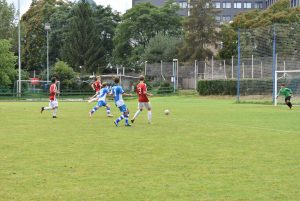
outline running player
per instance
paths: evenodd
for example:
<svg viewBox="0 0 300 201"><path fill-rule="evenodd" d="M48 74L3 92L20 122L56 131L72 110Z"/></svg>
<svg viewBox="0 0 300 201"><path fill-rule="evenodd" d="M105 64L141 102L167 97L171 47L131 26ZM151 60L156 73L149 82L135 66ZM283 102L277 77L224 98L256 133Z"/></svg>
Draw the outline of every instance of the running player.
<svg viewBox="0 0 300 201"><path fill-rule="evenodd" d="M118 126L118 123L123 119L125 119L125 126L131 126L129 123L129 111L123 100L123 95L126 96L133 96L130 94L125 93L121 86L119 84L120 80L119 77L115 77L114 80L116 86L112 87L112 93L114 97L115 105L119 108L120 112L122 112L121 116L114 121L115 125Z"/></svg>
<svg viewBox="0 0 300 201"><path fill-rule="evenodd" d="M106 109L107 117L111 117L113 116L110 112L110 105L106 103L106 96L109 92L109 89L107 83L103 83L102 86L103 88L93 97L87 102L91 103L93 101L97 100L98 102L98 104L89 112L89 116L92 117L93 114L101 107L106 107Z"/></svg>
<svg viewBox="0 0 300 201"><path fill-rule="evenodd" d="M56 95L59 94L59 90L58 92L57 87L56 85L58 81L54 76L51 80L51 84L52 83L49 90L50 94L49 99L49 107L43 107L41 108L41 112L42 114L44 110L53 110L53 114L52 116L53 118L57 118L57 114L58 106L58 102L56 98Z"/></svg>
<svg viewBox="0 0 300 201"><path fill-rule="evenodd" d="M285 96L285 103L290 109L292 108L292 104L290 100L293 93L292 90L286 87L285 88L285 84L281 84L281 88L278 93L276 98L277 98L281 95Z"/></svg>
<svg viewBox="0 0 300 201"><path fill-rule="evenodd" d="M100 91L102 86L101 83L101 78L102 77L98 76L94 79L96 80L91 84L91 86L95 92L96 94Z"/></svg>
<svg viewBox="0 0 300 201"><path fill-rule="evenodd" d="M131 121L133 124L135 120L138 116L143 110L143 108L146 108L148 111L148 123L151 124L152 114L151 109L151 105L149 101L148 96L152 96L152 94L148 93L147 90L147 85L144 83L145 79L145 78L142 74L139 78L140 82L137 86L136 88L136 92L138 96L138 109L135 114L133 118L132 117Z"/></svg>

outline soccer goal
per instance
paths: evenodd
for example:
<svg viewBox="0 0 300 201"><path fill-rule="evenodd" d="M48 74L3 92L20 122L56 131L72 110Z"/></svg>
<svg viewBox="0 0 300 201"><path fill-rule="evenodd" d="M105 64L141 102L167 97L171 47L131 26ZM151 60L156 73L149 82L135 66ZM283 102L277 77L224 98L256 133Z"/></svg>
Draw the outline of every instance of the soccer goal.
<svg viewBox="0 0 300 201"><path fill-rule="evenodd" d="M300 70L281 70L275 72L275 78L276 82L274 90L275 91L274 96L275 96L274 103L275 106L278 105L284 104L284 97L282 96L278 97L278 99L276 99L277 94L280 89L281 84L285 84L286 87L292 90L293 94L291 101L294 105L300 105Z"/></svg>
<svg viewBox="0 0 300 201"><path fill-rule="evenodd" d="M21 94L19 94L19 96L24 98L31 99L39 99L48 98L49 92L49 88L51 84L51 82L50 81L46 81L40 80L36 78L32 78L29 80L21 80ZM18 91L19 87L19 81L17 81L16 84L16 91ZM60 90L60 82L58 82L57 85L57 89Z"/></svg>

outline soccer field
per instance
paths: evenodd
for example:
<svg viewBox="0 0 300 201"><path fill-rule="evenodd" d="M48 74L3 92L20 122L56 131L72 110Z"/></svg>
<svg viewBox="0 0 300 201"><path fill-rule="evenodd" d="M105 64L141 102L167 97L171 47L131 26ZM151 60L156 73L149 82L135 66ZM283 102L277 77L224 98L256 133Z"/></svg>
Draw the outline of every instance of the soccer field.
<svg viewBox="0 0 300 201"><path fill-rule="evenodd" d="M49 110L40 115L40 107L47 105L47 102L0 102L0 200L77 200L131 201L150 200L172 201L225 200L300 200L300 108L288 109L288 107L251 104L235 104L233 100L209 99L179 96L177 97L155 97L151 99L153 110L153 124L147 125L147 111L142 112L132 127L124 127L124 122L120 122L120 127L115 127L113 121L120 113L112 106L113 119L107 118L103 108L97 111L91 120L87 115L94 104L69 102L59 102L58 119L52 119ZM133 117L137 105L136 100L126 101ZM170 109L171 115L164 115L164 109Z"/></svg>

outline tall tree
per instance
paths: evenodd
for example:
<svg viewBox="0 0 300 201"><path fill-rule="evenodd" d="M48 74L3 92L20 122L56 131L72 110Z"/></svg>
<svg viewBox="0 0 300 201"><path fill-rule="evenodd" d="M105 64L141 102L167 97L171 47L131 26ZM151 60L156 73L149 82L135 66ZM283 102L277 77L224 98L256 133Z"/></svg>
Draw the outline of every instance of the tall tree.
<svg viewBox="0 0 300 201"><path fill-rule="evenodd" d="M0 39L6 39L13 38L14 28L15 28L14 21L14 17L15 9L13 5L14 4L11 4L9 5L6 0L0 0Z"/></svg>
<svg viewBox="0 0 300 201"><path fill-rule="evenodd" d="M181 59L186 60L204 59L205 58L212 55L212 52L209 47L215 45L217 34L215 17L217 13L210 0L191 0L190 5L191 3L190 15L186 19L183 24L185 32L184 41L181 49L180 50L180 55Z"/></svg>
<svg viewBox="0 0 300 201"><path fill-rule="evenodd" d="M15 67L17 58L11 50L11 45L9 41L4 39L0 39L0 86L7 86L13 83L16 73Z"/></svg>
<svg viewBox="0 0 300 201"><path fill-rule="evenodd" d="M71 11L71 17L69 20L69 24L66 30L67 34L64 49L64 59L73 66L75 70L79 71L81 66L85 71L89 72L93 72L98 71L99 67L104 65L107 61L109 56L113 48L112 45L112 38L114 34L114 30L116 26L118 19L118 14L113 14L110 8L104 8L101 6L97 6L88 2L87 0L82 0L76 4Z"/></svg>
<svg viewBox="0 0 300 201"><path fill-rule="evenodd" d="M134 65L141 57L147 44L149 43L150 39L159 33L166 34L172 36L176 36L180 35L182 31L181 22L181 17L177 14L178 6L172 3L172 1L168 1L163 7L157 7L149 3L144 3L138 4L131 9L126 12L122 17L121 22L117 28L116 33L114 40L115 47L113 55L114 61L115 63L122 64L130 66Z"/></svg>
<svg viewBox="0 0 300 201"><path fill-rule="evenodd" d="M49 22L50 18L54 11L55 7L60 0L40 0L38 1L32 1L31 5L29 9L22 17L22 23L25 34L22 40L24 44L22 51L22 62L24 67L28 70L43 70L46 65L46 32L44 28L45 23Z"/></svg>

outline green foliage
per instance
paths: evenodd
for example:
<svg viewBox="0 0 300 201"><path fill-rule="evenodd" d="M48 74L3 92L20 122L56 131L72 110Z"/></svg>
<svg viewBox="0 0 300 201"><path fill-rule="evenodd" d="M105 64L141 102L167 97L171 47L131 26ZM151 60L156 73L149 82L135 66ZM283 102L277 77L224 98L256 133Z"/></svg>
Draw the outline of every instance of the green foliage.
<svg viewBox="0 0 300 201"><path fill-rule="evenodd" d="M16 74L15 66L16 64L17 58L18 57L14 56L14 53L10 51L11 47L11 45L9 41L4 39L0 39L0 85L2 86L6 86L11 85L14 81Z"/></svg>
<svg viewBox="0 0 300 201"><path fill-rule="evenodd" d="M216 10L212 6L211 0L195 0L191 2L192 9L191 7L190 11L190 15L185 19L183 26L185 31L184 41L182 46L180 50L180 56L181 60L186 61L192 61L201 59L205 59L207 57L212 57L212 52L208 46L214 46L216 39L217 35L215 24L215 15L217 14Z"/></svg>
<svg viewBox="0 0 300 201"><path fill-rule="evenodd" d="M162 82L157 91L157 94L162 94L171 93L175 90L174 89L170 82Z"/></svg>
<svg viewBox="0 0 300 201"><path fill-rule="evenodd" d="M149 42L146 46L145 51L142 57L142 59L151 63L160 62L161 60L166 61L170 61L174 58L177 58L177 52L178 46L180 43L180 38L159 33L155 37L151 38Z"/></svg>
<svg viewBox="0 0 300 201"><path fill-rule="evenodd" d="M237 91L237 80L201 80L198 82L197 89L199 95L232 95L230 96L236 95ZM270 86L272 86L272 80L260 80L262 79L256 80L253 79L249 80L240 80L240 89L241 95L261 95L270 94Z"/></svg>
<svg viewBox="0 0 300 201"><path fill-rule="evenodd" d="M167 2L163 7L157 7L149 3L141 3L128 10L122 17L121 22L117 28L116 33L114 40L115 48L113 54L113 63L117 63L122 64L129 66L134 66L138 60L140 60L145 48L151 39L159 33L166 35L173 36L177 36L181 35L181 17L177 13L178 7L171 2Z"/></svg>
<svg viewBox="0 0 300 201"><path fill-rule="evenodd" d="M114 35L114 30L118 22L118 14L114 14L110 8L104 8L101 6L96 7L92 7L87 1L81 0L72 8L70 16L69 23L66 29L67 34L64 49L64 60L65 60L78 71L80 70L80 66L83 66L84 71L89 72L93 72L97 71L99 66L102 65L102 71L106 63L107 64L113 48L112 38Z"/></svg>
<svg viewBox="0 0 300 201"><path fill-rule="evenodd" d="M53 70L52 75L53 76L57 77L60 81L61 83L61 87L64 88L68 88L72 86L74 84L75 80L76 74L73 69L67 63L63 61L57 61L54 66Z"/></svg>
<svg viewBox="0 0 300 201"><path fill-rule="evenodd" d="M229 59L233 56L237 55L237 33L230 25L226 24L221 27L221 30L218 35L219 35L220 41L222 41L223 45L218 54L219 57L223 59Z"/></svg>
<svg viewBox="0 0 300 201"><path fill-rule="evenodd" d="M0 0L0 39L8 39L13 38L14 30L15 26L14 21L14 15L15 9L13 5L13 4L8 5L7 0Z"/></svg>

